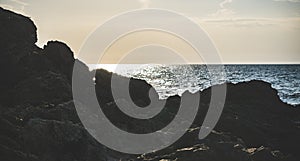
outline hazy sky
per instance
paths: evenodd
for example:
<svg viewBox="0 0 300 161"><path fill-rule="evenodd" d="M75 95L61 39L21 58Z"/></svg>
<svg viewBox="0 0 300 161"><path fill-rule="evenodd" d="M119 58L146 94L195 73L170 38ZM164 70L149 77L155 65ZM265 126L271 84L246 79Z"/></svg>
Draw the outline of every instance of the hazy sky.
<svg viewBox="0 0 300 161"><path fill-rule="evenodd" d="M222 59L224 63L300 63L300 0L105 0L89 0L85 1L73 0L25 0L0 0L0 5L5 8L24 14L32 18L38 28L38 45L43 46L48 40L59 40L68 44L77 55L81 46L87 36L101 24L113 16L117 14L135 9L144 8L159 8L171 10L178 12L192 19L205 29L215 43L220 53ZM112 58L107 58L107 63L113 63L112 59L118 56L112 56ZM130 41L128 37L127 42Z"/></svg>

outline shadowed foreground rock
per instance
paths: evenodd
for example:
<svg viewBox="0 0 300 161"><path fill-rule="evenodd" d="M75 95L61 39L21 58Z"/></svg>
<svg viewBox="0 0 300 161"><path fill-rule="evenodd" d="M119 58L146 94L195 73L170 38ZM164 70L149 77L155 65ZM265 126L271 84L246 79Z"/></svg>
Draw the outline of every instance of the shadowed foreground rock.
<svg viewBox="0 0 300 161"><path fill-rule="evenodd" d="M83 79L92 79L91 74L86 65L74 59L72 50L63 43L55 41L48 42L46 46L42 49L33 44L37 41L36 28L32 21L28 18L0 8L0 42L0 72L2 76L0 82L0 160L9 161L76 161L136 160L219 161L298 161L300 157L299 151L300 147L300 116L299 107L293 107L282 102L270 84L260 81L254 81L236 84L227 83L227 96L224 110L219 122L212 133L204 140L198 140L198 134L210 101L210 88L201 92L201 99L198 114L193 124L183 137L166 149L143 155L130 155L117 152L109 149L97 142L86 130L82 125L77 115L72 98L71 79L74 61L81 63L81 74ZM117 107L110 90L110 80L113 74L103 70L96 70L95 85L99 102L105 114L115 126L127 131L135 133L148 133L161 129L172 121L178 110L180 103L180 96L173 96L168 98L165 108L156 116L148 120L138 120L127 116ZM151 102L148 97L151 86L142 80L130 79L130 91L133 101L142 107L147 105ZM90 113L91 117L97 117L97 115L88 110L88 104L82 104L82 109ZM120 84L127 78L120 76ZM103 128L103 133L107 132Z"/></svg>

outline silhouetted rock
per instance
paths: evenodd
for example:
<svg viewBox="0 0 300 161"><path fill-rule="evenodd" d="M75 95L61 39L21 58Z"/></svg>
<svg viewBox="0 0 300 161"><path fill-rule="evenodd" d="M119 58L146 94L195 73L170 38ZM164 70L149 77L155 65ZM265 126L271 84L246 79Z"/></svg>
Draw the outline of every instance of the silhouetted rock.
<svg viewBox="0 0 300 161"><path fill-rule="evenodd" d="M35 47L35 43L37 40L36 28L34 24L30 19L26 17L12 12L7 10L5 10L0 7L0 22L1 20L0 29L0 36L1 34L0 43L0 71L1 75L0 86L0 91L4 90L10 87L17 81L21 79L19 74L18 76L18 71L19 69L17 65L24 56L31 54Z"/></svg>
<svg viewBox="0 0 300 161"><path fill-rule="evenodd" d="M33 155L16 150L8 148L8 147L1 145L0 146L0 158L1 160L10 161L38 161L37 157Z"/></svg>
<svg viewBox="0 0 300 161"><path fill-rule="evenodd" d="M44 51L46 55L47 58L53 62L60 71L66 75L69 80L71 80L73 68L73 65L75 60L73 54L73 53L69 47L65 44L61 42L57 41L49 41L44 47Z"/></svg>
<svg viewBox="0 0 300 161"><path fill-rule="evenodd" d="M87 149L88 144L87 141L87 135L82 127L80 127L69 122L61 122L50 120L30 119L26 125L23 132L22 132L24 140L24 147L29 152L38 156L40 160L76 160L78 159L83 160L84 155L82 155Z"/></svg>
<svg viewBox="0 0 300 161"><path fill-rule="evenodd" d="M111 88L112 86L111 81L112 79L116 80L114 85L115 87L119 87L127 85L125 82L127 82L128 80L129 79L118 75L114 73L109 72L103 69L97 69L95 75L95 80L97 92L97 96L103 98L104 102L102 103L107 103L113 101ZM149 92L152 87L152 86L145 81L143 80L136 79L130 78L128 87L130 96L134 103L141 107L144 107L150 104ZM158 94L155 92L153 92L155 98L158 99Z"/></svg>
<svg viewBox="0 0 300 161"><path fill-rule="evenodd" d="M71 95L71 87L68 81L66 80L67 78L63 75L51 72L48 72L40 76L34 76L19 82L14 88L13 91L12 89L14 103L22 104L27 103L33 104L37 104L41 102L48 102L56 104L67 101L71 99L72 99Z"/></svg>
<svg viewBox="0 0 300 161"><path fill-rule="evenodd" d="M237 160L287 160L285 161L295 160L300 157L296 150L299 148L300 134L299 126L295 122L300 119L299 110L281 102L276 92L269 83L258 81L253 81L249 82L241 83L235 85L231 83L227 84L227 94L226 101L222 115L213 133L203 140L198 140L198 135L200 127L207 110L210 97L211 88L204 90L201 94L200 110L194 123L191 130L169 148L140 157L140 160L158 160L162 159L179 160L210 160L214 161L221 160L226 160L230 161ZM206 150L196 150L198 145L206 146ZM184 151L179 149L185 149Z"/></svg>
<svg viewBox="0 0 300 161"><path fill-rule="evenodd" d="M169 97L163 110L156 116L147 120L131 118L121 111L116 104L121 101L126 104L131 100L142 108L150 104L149 91L153 101L160 101L157 94L146 81L120 76L101 69L90 72L87 66L78 60L74 59L73 53L69 47L63 43L56 41L48 42L44 49L35 46L36 38L36 28L30 19L21 15L0 8L0 42L0 69L1 73L0 88L0 160L11 161L75 161L124 160L146 160L209 161L278 161L296 161L300 159L298 151L300 147L300 116L299 105L295 108L282 102L279 98L275 89L268 83L260 81L254 81L235 84L227 83L227 95L224 109L221 117L213 132L206 139L198 140L199 131L209 106L211 93L211 87L199 93L201 96L199 110L193 124L183 137L165 149L142 155L129 155L111 150L100 144L86 131L77 115L76 110L83 110L89 116L98 118L97 113L90 111L88 101L85 105L81 100L73 100L71 82L74 62L79 64L80 79L94 83L99 103L103 111L113 124L122 129L134 133L149 133L161 129L170 123L177 113L182 99L178 96ZM112 76L117 78L117 86L121 87L125 82L130 81L129 86L130 99L121 97L117 99L112 98L111 81ZM73 103L77 101L82 105L81 109L76 109ZM83 94L90 89L79 87ZM186 91L185 95L194 95Z"/></svg>
<svg viewBox="0 0 300 161"><path fill-rule="evenodd" d="M68 46L63 43L56 41L48 42L44 49L41 49L35 45L37 39L36 28L33 22L27 17L0 8L0 17L1 21L0 30L1 35L0 42L1 40L0 53L0 72L2 76L0 82L0 99L2 103L9 105L13 103L42 103L48 99L50 99L53 103L53 97L57 97L58 103L64 101L69 101L72 95L70 86L73 66L75 60L72 52Z"/></svg>

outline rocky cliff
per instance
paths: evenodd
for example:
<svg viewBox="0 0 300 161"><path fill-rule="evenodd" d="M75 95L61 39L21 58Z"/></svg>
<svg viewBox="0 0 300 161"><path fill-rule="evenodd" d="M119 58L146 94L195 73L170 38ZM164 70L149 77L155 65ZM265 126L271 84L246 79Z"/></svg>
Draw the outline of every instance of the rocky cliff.
<svg viewBox="0 0 300 161"><path fill-rule="evenodd" d="M109 149L97 142L83 127L77 115L72 97L72 71L74 62L81 62L73 58L73 52L66 44L56 41L49 42L42 49L36 46L37 37L35 24L29 18L4 9L0 8L0 71L1 75L0 84L0 160L11 161L72 161L127 160L147 160L218 161L222 160L235 161L277 161L282 160L291 161L300 159L298 151L300 147L300 107L293 107L284 103L278 98L277 91L273 89L270 84L259 81L254 81L236 84L227 83L228 88L225 107L220 120L212 133L205 140L198 140L199 128L207 111L210 100L211 88L207 89L200 93L201 97L199 110L195 121L189 131L175 143L166 149L143 155L130 155L117 152ZM159 115L149 120L137 120L127 116L119 110L115 103L110 90L110 81L113 74L101 69L96 71L95 80L95 86L102 109L111 122L121 129L135 133L146 133L158 130L170 122L179 110L180 96L174 96L167 99L166 106ZM141 106L149 105L148 93L151 86L142 80L130 79L130 90L131 96L135 103ZM82 75L87 75L91 73L82 62ZM121 81L129 78L122 77Z"/></svg>

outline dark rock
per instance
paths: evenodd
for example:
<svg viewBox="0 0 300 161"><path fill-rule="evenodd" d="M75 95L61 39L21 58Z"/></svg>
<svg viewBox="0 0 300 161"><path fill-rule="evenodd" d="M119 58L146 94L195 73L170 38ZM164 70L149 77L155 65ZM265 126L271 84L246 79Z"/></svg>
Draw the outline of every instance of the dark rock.
<svg viewBox="0 0 300 161"><path fill-rule="evenodd" d="M201 100L198 115L191 130L169 148L140 157L140 160L157 160L161 159L180 160L200 160L204 158L209 161L226 160L230 161L237 160L295 160L300 157L296 151L299 147L299 141L300 131L296 124L292 120L300 120L299 109L296 109L289 105L282 103L279 99L276 91L268 83L260 81L252 81L250 82L240 83L236 85L232 84L228 84L227 94L225 106L221 117L215 129L217 132L213 132L205 140L198 140L198 133L204 117L208 108L209 98L211 88L201 92ZM189 149L193 149L196 145L204 143L210 150L202 151L201 158L193 150L189 150L178 153L176 149L184 148Z"/></svg>
<svg viewBox="0 0 300 161"><path fill-rule="evenodd" d="M214 161L242 161L278 160L295 161L300 159L299 149L300 135L299 125L300 117L299 105L295 108L282 102L279 98L276 90L272 88L270 84L260 81L254 81L236 84L227 83L227 95L224 109L221 117L213 132L206 138L202 140L198 139L199 130L209 107L211 92L211 87L199 93L201 97L199 109L197 116L190 129L177 141L165 149L138 156L120 153L109 149L97 142L83 127L77 115L76 110L82 110L87 116L98 117L94 111L89 111L89 102L79 102L83 100L72 100L71 82L74 62L79 64L80 79L94 83L99 104L107 117L118 127L124 130L135 133L148 133L161 129L171 122L179 109L181 98L177 96L169 97L165 107L158 115L148 120L138 119L133 119L127 116L117 107L116 102L121 101L127 102L132 101L142 108L148 105L151 100L159 101L157 94L146 81L120 76L101 69L90 72L87 66L78 60L74 59L73 53L69 47L63 43L55 41L51 41L42 49L35 46L36 38L36 28L30 19L21 15L0 8L0 31L1 35L0 42L0 72L2 76L0 82L0 160L11 161L62 161L132 160L153 160ZM129 87L130 99L123 97L114 100L111 90L111 76L118 78L116 87L121 87L129 80ZM82 103L81 109L75 109L74 101ZM82 93L88 93L89 89L80 86Z"/></svg>
<svg viewBox="0 0 300 161"><path fill-rule="evenodd" d="M34 44L37 40L37 36L36 31L37 29L32 20L29 18L19 14L0 8L0 18L1 22L4 22L0 24L1 42L1 47L0 45L1 51L5 50L3 49L10 50L12 46L17 45L24 45L34 46ZM7 39L1 39L5 37Z"/></svg>
<svg viewBox="0 0 300 161"><path fill-rule="evenodd" d="M51 92L63 91L62 98L68 91L68 99L71 100L71 94L70 90L65 90L69 85L61 85L65 83L71 84L71 79L74 61L73 53L68 46L63 43L56 41L48 42L44 49L41 49L35 45L37 39L36 28L33 22L30 18L11 12L0 7L0 18L1 22L0 27L0 32L1 36L0 41L0 72L2 76L0 83L0 104L10 105L12 103L24 103L23 99L27 101L31 99L35 102L45 96L50 90L54 90ZM26 93L36 82L40 88L40 89L35 88L34 90L45 90L44 93L39 92L30 94ZM47 79L60 79L57 81L42 81L36 80L40 77ZM16 94L21 92L26 92L15 97ZM44 89L47 85L49 88L54 87L51 89ZM57 85L49 84L51 82L59 84ZM63 89L55 89L55 87L62 87ZM61 76L54 76L54 73ZM60 102L68 101L63 99ZM39 93L43 95L38 97Z"/></svg>
<svg viewBox="0 0 300 161"><path fill-rule="evenodd" d="M254 160L261 161L267 161L265 160L272 161L290 161L295 160L295 159L288 157L290 156L285 156L279 151L273 151L269 148L267 148L262 146L256 149L255 150L251 156Z"/></svg>
<svg viewBox="0 0 300 161"><path fill-rule="evenodd" d="M69 102L62 103L57 105L47 103L42 105L27 105L21 106L17 108L11 108L6 111L4 115L9 116L14 116L9 118L8 119L12 121L16 124L20 126L21 126L25 123L31 119L38 118L46 120L67 121L69 121L75 124L80 123L73 101L69 101ZM13 124L12 127L16 127Z"/></svg>
<svg viewBox="0 0 300 161"><path fill-rule="evenodd" d="M33 155L31 155L24 153L23 152L8 148L8 147L1 145L0 146L0 160L11 161L38 161L37 157Z"/></svg>
<svg viewBox="0 0 300 161"><path fill-rule="evenodd" d="M53 62L60 71L66 75L69 80L71 80L72 76L73 66L75 60L73 54L73 53L69 47L65 44L61 42L57 41L49 41L44 47L44 51L46 55L47 58Z"/></svg>
<svg viewBox="0 0 300 161"><path fill-rule="evenodd" d="M0 135L7 136L7 137L16 138L18 135L19 130L18 127L17 127L7 120L3 118L0 117Z"/></svg>
<svg viewBox="0 0 300 161"><path fill-rule="evenodd" d="M10 138L6 136L1 136L0 134L0 139L1 145L6 146L4 147L9 147L11 148L20 150L20 145L14 140L12 139L14 138Z"/></svg>
<svg viewBox="0 0 300 161"><path fill-rule="evenodd" d="M24 129L23 133L24 143L24 149L26 149L31 153L39 156L40 160L84 160L83 155L86 151L88 146L88 140L87 134L83 128L77 125L75 125L69 122L63 122L47 120L35 119L31 119L27 124Z"/></svg>
<svg viewBox="0 0 300 161"><path fill-rule="evenodd" d="M24 104L28 103L33 104L37 104L45 102L56 104L67 101L72 99L71 93L71 87L64 75L59 74L52 72L48 72L39 76L35 76L31 77L19 82L13 89L11 92L11 97L13 97L13 101L12 104L16 103L19 104Z"/></svg>
<svg viewBox="0 0 300 161"><path fill-rule="evenodd" d="M22 78L17 74L19 69L16 65L20 62L21 58L32 53L35 47L35 43L37 40L36 28L33 22L28 18L22 15L11 12L0 7L0 22L1 20L0 29L0 72L2 76L0 82L0 92L12 86L16 82Z"/></svg>
<svg viewBox="0 0 300 161"><path fill-rule="evenodd" d="M97 92L97 96L102 99L98 99L101 100L105 100L105 102L99 102L103 104L108 103L114 101L113 97L112 96L111 89L112 85L111 84L112 76L117 84L114 84L114 88L123 87L128 80L128 78L123 77L113 73L107 71L102 69L98 69L97 71L96 69L95 80ZM129 84L127 89L129 89L130 96L133 102L137 105L141 107L144 107L150 104L149 92L151 91L152 96L154 94L154 98L158 99L158 95L155 91L151 90L152 86L146 82L147 81L131 78L129 80ZM121 99L123 98L118 98Z"/></svg>

